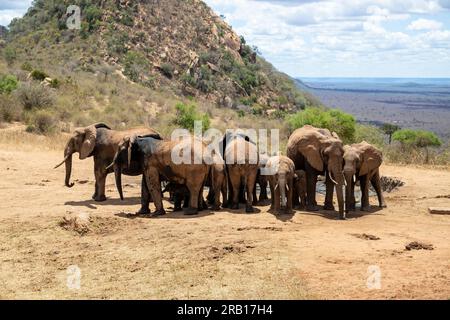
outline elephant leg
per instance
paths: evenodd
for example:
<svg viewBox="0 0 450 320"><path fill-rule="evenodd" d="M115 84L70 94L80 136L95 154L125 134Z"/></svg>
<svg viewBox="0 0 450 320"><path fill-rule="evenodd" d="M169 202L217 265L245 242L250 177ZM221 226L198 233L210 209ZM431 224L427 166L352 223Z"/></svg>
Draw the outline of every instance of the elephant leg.
<svg viewBox="0 0 450 320"><path fill-rule="evenodd" d="M155 205L156 209L155 213L152 215L156 216L163 215L166 213L163 207L162 198L162 193L160 179L158 171L154 168L148 168L146 174L145 173L146 178L146 182L151 195Z"/></svg>
<svg viewBox="0 0 450 320"><path fill-rule="evenodd" d="M92 199L96 200L95 199L97 198L98 192L98 186L97 179L95 176L96 181L95 182L95 188L93 196L92 194Z"/></svg>
<svg viewBox="0 0 450 320"><path fill-rule="evenodd" d="M355 186L356 182L352 181L351 184L351 193L349 201L350 201L350 209L354 211L355 209L356 211L356 207L355 190Z"/></svg>
<svg viewBox="0 0 450 320"><path fill-rule="evenodd" d="M263 201L268 199L267 190L268 183L267 178L266 176L261 176L260 179L260 194L259 201Z"/></svg>
<svg viewBox="0 0 450 320"><path fill-rule="evenodd" d="M247 195L246 212L248 213L252 213L255 211L252 205L253 205L254 201L253 197L253 193L256 188L256 173L249 173L246 178L246 185Z"/></svg>
<svg viewBox="0 0 450 320"><path fill-rule="evenodd" d="M360 179L360 183L361 193L362 194L361 199L361 211L368 211L370 210L369 199L369 190L368 192L369 186L369 179L367 175L366 176L362 176Z"/></svg>
<svg viewBox="0 0 450 320"><path fill-rule="evenodd" d="M327 210L334 211L335 209L333 202L333 198L335 185L331 179L330 180L329 174L326 174L326 195L325 199L324 210Z"/></svg>
<svg viewBox="0 0 450 320"><path fill-rule="evenodd" d="M143 174L141 182L141 207L137 214L151 214L149 206L150 200L150 193L146 182L145 175Z"/></svg>
<svg viewBox="0 0 450 320"><path fill-rule="evenodd" d="M102 165L96 162L94 166L94 171L96 182L96 193L94 199L95 201L100 202L106 201L105 190L106 178L107 174L105 169L104 169Z"/></svg>
<svg viewBox="0 0 450 320"><path fill-rule="evenodd" d="M189 208L186 209L185 212L186 215L194 215L198 214L199 208L199 196L202 189L202 184L188 182L187 185L186 185L189 191L190 198L189 199Z"/></svg>
<svg viewBox="0 0 450 320"><path fill-rule="evenodd" d="M280 190L280 185L275 185L274 188L274 211L278 214L280 211L281 206L280 201L281 201Z"/></svg>
<svg viewBox="0 0 450 320"><path fill-rule="evenodd" d="M275 207L275 202L274 204L275 198L274 183L272 177L271 177L269 181L270 192L271 196L271 205L270 209L272 209L272 211Z"/></svg>
<svg viewBox="0 0 450 320"><path fill-rule="evenodd" d="M246 203L245 193L246 189L245 191L245 187L241 182L239 185L239 203Z"/></svg>
<svg viewBox="0 0 450 320"><path fill-rule="evenodd" d="M307 187L307 210L310 211L317 211L321 209L317 206L316 197L316 190L317 178L317 174L314 168L313 168L307 163L306 167Z"/></svg>
<svg viewBox="0 0 450 320"><path fill-rule="evenodd" d="M174 206L174 212L182 211L182 203L184 196L183 194L176 192L175 192L173 196Z"/></svg>
<svg viewBox="0 0 450 320"><path fill-rule="evenodd" d="M291 214L293 211L293 206L292 202L293 198L293 183L292 179L290 179L287 184L289 189L287 192L287 201L286 212L287 214Z"/></svg>
<svg viewBox="0 0 450 320"><path fill-rule="evenodd" d="M226 181L225 180L222 184L221 188L222 196L222 201L223 205L221 206L225 207L228 202L228 186Z"/></svg>
<svg viewBox="0 0 450 320"><path fill-rule="evenodd" d="M293 206L297 208L301 208L302 204L301 206L299 199L300 195L300 191L297 187L295 183L294 185L293 194Z"/></svg>
<svg viewBox="0 0 450 320"><path fill-rule="evenodd" d="M386 208L387 207L385 202L381 186L381 183L380 176L378 168L371 180L372 185L376 191L379 203L379 207L384 208Z"/></svg>
<svg viewBox="0 0 450 320"><path fill-rule="evenodd" d="M218 198L216 196L216 188L214 188L214 184L212 182L210 188L209 186L209 191L207 197L207 203L211 205L216 203L216 200L214 199Z"/></svg>
<svg viewBox="0 0 450 320"><path fill-rule="evenodd" d="M236 210L234 209L239 209L239 196L240 182L241 178L237 173L235 174L230 174L230 178L232 193L232 198L231 209Z"/></svg>

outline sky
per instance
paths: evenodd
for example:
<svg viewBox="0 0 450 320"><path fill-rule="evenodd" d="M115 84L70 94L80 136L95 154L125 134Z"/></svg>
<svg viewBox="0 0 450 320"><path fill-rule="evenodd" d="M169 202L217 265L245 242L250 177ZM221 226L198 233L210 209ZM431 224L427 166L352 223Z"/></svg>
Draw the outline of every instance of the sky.
<svg viewBox="0 0 450 320"><path fill-rule="evenodd" d="M280 70L294 77L411 77L441 77L450 78L450 0L204 0L218 14L223 16L239 35L243 35L249 44L257 46L262 55ZM32 0L0 0L0 24L8 25L11 19L23 15Z"/></svg>

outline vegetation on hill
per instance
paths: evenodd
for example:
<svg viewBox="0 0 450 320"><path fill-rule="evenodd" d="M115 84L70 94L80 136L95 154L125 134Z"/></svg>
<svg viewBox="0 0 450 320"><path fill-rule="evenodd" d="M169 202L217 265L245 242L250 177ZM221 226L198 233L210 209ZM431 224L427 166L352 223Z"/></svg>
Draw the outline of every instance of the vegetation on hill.
<svg viewBox="0 0 450 320"><path fill-rule="evenodd" d="M94 0L35 0L23 18L13 20L8 31L0 43L0 122L22 121L27 124L27 131L42 134L51 134L102 121L115 128L122 128L143 125L151 126L167 136L175 127L184 127L192 131L194 120L203 120L204 130L211 126L222 130L235 127L246 128L279 128L283 148L292 130L305 124L328 128L338 133L346 144L364 140L382 147L389 160L404 162L422 159L423 148L417 145L408 146L412 151L409 158L400 155L401 146L398 142L386 147L386 135L391 136L400 128L377 128L356 123L355 118L339 110L326 110L317 99L299 89L290 77L274 69L272 65L257 54L258 50L247 44L245 39L236 35L228 25L200 0L132 1ZM66 8L73 4L80 5L82 13L81 30L68 30L66 24ZM446 156L445 149L430 150L429 159L431 163L441 163Z"/></svg>

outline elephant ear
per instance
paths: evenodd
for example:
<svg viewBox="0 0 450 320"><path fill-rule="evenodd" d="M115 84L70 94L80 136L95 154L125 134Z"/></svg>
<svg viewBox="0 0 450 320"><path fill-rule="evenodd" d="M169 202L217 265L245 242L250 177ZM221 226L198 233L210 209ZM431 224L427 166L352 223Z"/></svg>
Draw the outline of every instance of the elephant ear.
<svg viewBox="0 0 450 320"><path fill-rule="evenodd" d="M86 159L93 151L95 147L97 132L95 125L87 127L86 127L84 131L85 136L80 150L80 160Z"/></svg>
<svg viewBox="0 0 450 320"><path fill-rule="evenodd" d="M359 173L359 176L363 176L368 174L372 171L380 166L381 166L382 161L382 157L378 153L372 152L365 152L362 156L361 161L361 165Z"/></svg>
<svg viewBox="0 0 450 320"><path fill-rule="evenodd" d="M306 159L311 166L315 169L322 172L324 169L324 165L321 151L318 139L316 138L311 139L308 137L299 141L298 148L301 153Z"/></svg>

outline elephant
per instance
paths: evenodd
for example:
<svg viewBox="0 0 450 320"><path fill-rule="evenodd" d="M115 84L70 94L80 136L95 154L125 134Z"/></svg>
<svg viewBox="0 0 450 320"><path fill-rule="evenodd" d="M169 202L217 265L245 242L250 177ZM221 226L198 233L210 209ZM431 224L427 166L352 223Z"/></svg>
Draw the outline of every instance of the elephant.
<svg viewBox="0 0 450 320"><path fill-rule="evenodd" d="M210 191L212 190L212 196L210 196L213 205L212 210L220 210L221 203L220 200L220 194L222 194L222 205L225 205L228 201L228 195L227 193L228 189L227 178L227 174L226 167L224 161L220 155L213 155L213 163L211 166L210 173L209 177Z"/></svg>
<svg viewBox="0 0 450 320"><path fill-rule="evenodd" d="M294 184L295 174L295 166L292 160L285 156L276 156L269 158L266 167L271 174L268 177L271 193L271 209L272 209L279 213L283 210L287 213L293 213L292 204Z"/></svg>
<svg viewBox="0 0 450 320"><path fill-rule="evenodd" d="M227 139L227 144L225 150L225 158L229 183L229 188L231 209L239 209L239 191L242 184L246 193L246 212L250 213L254 212L253 203L253 191L255 187L256 179L259 166L259 156L256 144L239 135L235 135L231 140Z"/></svg>
<svg viewBox="0 0 450 320"><path fill-rule="evenodd" d="M64 160L54 168L56 169L64 163L66 168L65 185L70 188L75 184L70 182L72 167L72 154L78 151L80 160L93 156L94 160L95 186L95 191L92 197L95 201L106 201L105 190L105 184L107 175L112 172L112 169L107 169L108 164L110 164L114 157L123 138L133 135L143 135L152 134L156 136L161 136L156 131L150 128L138 128L121 131L112 130L105 124L101 123L97 123L84 128L77 128L74 132L67 143L64 153ZM142 175L143 169L137 162L133 161L129 168L122 173L133 176ZM148 194L142 194L143 201L141 210L145 211L148 206Z"/></svg>
<svg viewBox="0 0 450 320"><path fill-rule="evenodd" d="M123 140L111 166L114 166L114 171L116 174L116 185L121 182L119 169L122 165L123 159L129 158L130 152L137 152L143 155L143 168L146 184L153 199L156 209L154 216L165 215L162 201L161 180L163 178L170 182L180 185L185 185L189 192L189 207L185 210L185 214L190 215L196 215L203 199L202 194L204 185L209 172L211 160L204 161L204 157L206 146L202 142L193 137L185 138L180 141L167 141L160 139L155 139L153 136L147 137L132 136ZM187 152L187 162L183 162L177 163L174 158L177 155L183 155ZM201 146L200 150L196 148L197 145ZM116 187L121 191L121 185Z"/></svg>
<svg viewBox="0 0 450 320"><path fill-rule="evenodd" d="M332 133L327 129L316 128L310 125L306 125L293 132L288 141L287 150L287 155L294 163L297 170L305 170L307 183L307 211L319 211L316 200L316 187L318 175L326 175L326 196L324 210L334 210L333 199L333 193L335 185L339 209L339 215L340 219L345 219L343 189L346 183L343 173L343 155L344 153L343 144L336 133ZM296 194L295 199L299 199Z"/></svg>
<svg viewBox="0 0 450 320"><path fill-rule="evenodd" d="M306 208L306 190L307 186L306 177L306 172L303 170L297 170L295 171L294 184L294 191L296 190L295 194L299 196L300 197L299 208L302 209Z"/></svg>
<svg viewBox="0 0 450 320"><path fill-rule="evenodd" d="M347 183L346 190L346 214L351 210L355 210L355 203L354 188L357 181L360 180L361 192L361 211L368 211L370 206L369 201L369 182L371 183L377 194L379 203L379 207L384 208L386 205L382 191L381 186L379 169L383 160L382 152L372 145L364 141L360 143L344 147L344 174Z"/></svg>

